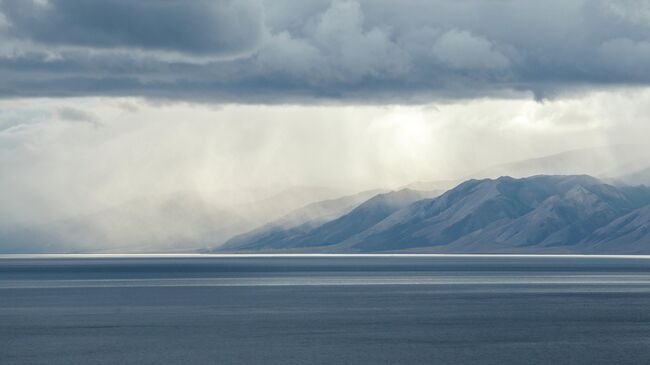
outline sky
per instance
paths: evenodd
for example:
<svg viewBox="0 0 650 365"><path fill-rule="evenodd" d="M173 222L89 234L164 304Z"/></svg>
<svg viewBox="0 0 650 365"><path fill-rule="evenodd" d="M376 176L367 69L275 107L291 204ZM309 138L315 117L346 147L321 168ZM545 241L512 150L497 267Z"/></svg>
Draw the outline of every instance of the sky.
<svg viewBox="0 0 650 365"><path fill-rule="evenodd" d="M650 70L645 66L650 60L650 3L646 0L577 0L521 1L499 0L427 1L262 0L212 1L145 0L136 2L125 0L2 0L0 7L0 64L3 81L0 94L6 97L119 96L140 96L204 102L271 103L343 102L348 103L421 103L436 98L506 97L531 93L539 100L564 92L619 85L646 85L650 80Z"/></svg>
<svg viewBox="0 0 650 365"><path fill-rule="evenodd" d="M449 1L243 0L141 0L0 0L0 230L39 226L75 217L89 215L144 198L158 202L180 194L193 194L223 210L294 187L323 187L344 195L368 189L392 189L418 181L459 180L489 166L579 149L614 146L646 146L650 109L650 0L551 0L547 1L475 0Z"/></svg>

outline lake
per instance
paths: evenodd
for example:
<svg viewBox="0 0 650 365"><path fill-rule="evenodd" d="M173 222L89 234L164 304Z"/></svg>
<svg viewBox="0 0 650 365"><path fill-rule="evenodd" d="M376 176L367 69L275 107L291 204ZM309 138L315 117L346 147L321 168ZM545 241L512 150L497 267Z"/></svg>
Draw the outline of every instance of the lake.
<svg viewBox="0 0 650 365"><path fill-rule="evenodd" d="M54 256L0 256L0 364L526 364L650 364L650 258L629 256L526 256L446 255L316 256L254 256L162 255L154 256L62 255Z"/></svg>

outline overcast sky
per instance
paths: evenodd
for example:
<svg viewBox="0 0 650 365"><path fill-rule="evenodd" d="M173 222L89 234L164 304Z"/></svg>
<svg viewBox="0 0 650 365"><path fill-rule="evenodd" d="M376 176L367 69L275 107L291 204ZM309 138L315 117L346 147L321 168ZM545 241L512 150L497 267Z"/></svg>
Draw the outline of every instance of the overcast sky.
<svg viewBox="0 0 650 365"><path fill-rule="evenodd" d="M479 96L507 96L519 91L532 92L539 98L577 89L618 85L644 85L650 81L650 3L646 0L501 0L425 1L237 0L178 0L101 0L1 0L0 70L3 82L0 91L5 97L38 96L138 95L215 102L304 102L315 99L365 103L426 101L433 97L468 98Z"/></svg>
<svg viewBox="0 0 650 365"><path fill-rule="evenodd" d="M233 191L302 186L327 186L350 192L364 189L394 187L417 181L461 178L490 165L581 148L647 144L650 99L650 1L646 0L503 0L423 1L240 0L236 1L116 0L0 0L0 220L3 226L40 223L96 211L144 196L166 196L181 191L193 191L215 201L232 203Z"/></svg>

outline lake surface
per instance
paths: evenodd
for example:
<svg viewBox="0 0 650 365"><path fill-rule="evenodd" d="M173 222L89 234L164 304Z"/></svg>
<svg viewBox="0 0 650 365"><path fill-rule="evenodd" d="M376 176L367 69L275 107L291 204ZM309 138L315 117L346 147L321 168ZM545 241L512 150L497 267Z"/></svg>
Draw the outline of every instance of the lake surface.
<svg viewBox="0 0 650 365"><path fill-rule="evenodd" d="M406 256L257 256L235 257L203 256L33 256L11 257L0 257L0 364L524 364L650 364L650 259L646 257Z"/></svg>

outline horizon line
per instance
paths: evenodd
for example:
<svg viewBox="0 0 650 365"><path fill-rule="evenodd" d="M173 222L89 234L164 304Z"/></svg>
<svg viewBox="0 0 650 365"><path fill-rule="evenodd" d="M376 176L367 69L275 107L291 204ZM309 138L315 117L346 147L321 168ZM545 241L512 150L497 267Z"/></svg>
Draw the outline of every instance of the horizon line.
<svg viewBox="0 0 650 365"><path fill-rule="evenodd" d="M247 258L300 257L417 257L522 257L571 258L609 258L632 259L650 259L650 254L529 254L487 253L483 254L471 253L379 253L261 253L228 253L224 254L212 253L42 253L38 254L0 254L0 259L42 259L65 258L91 259L94 258L211 258Z"/></svg>

